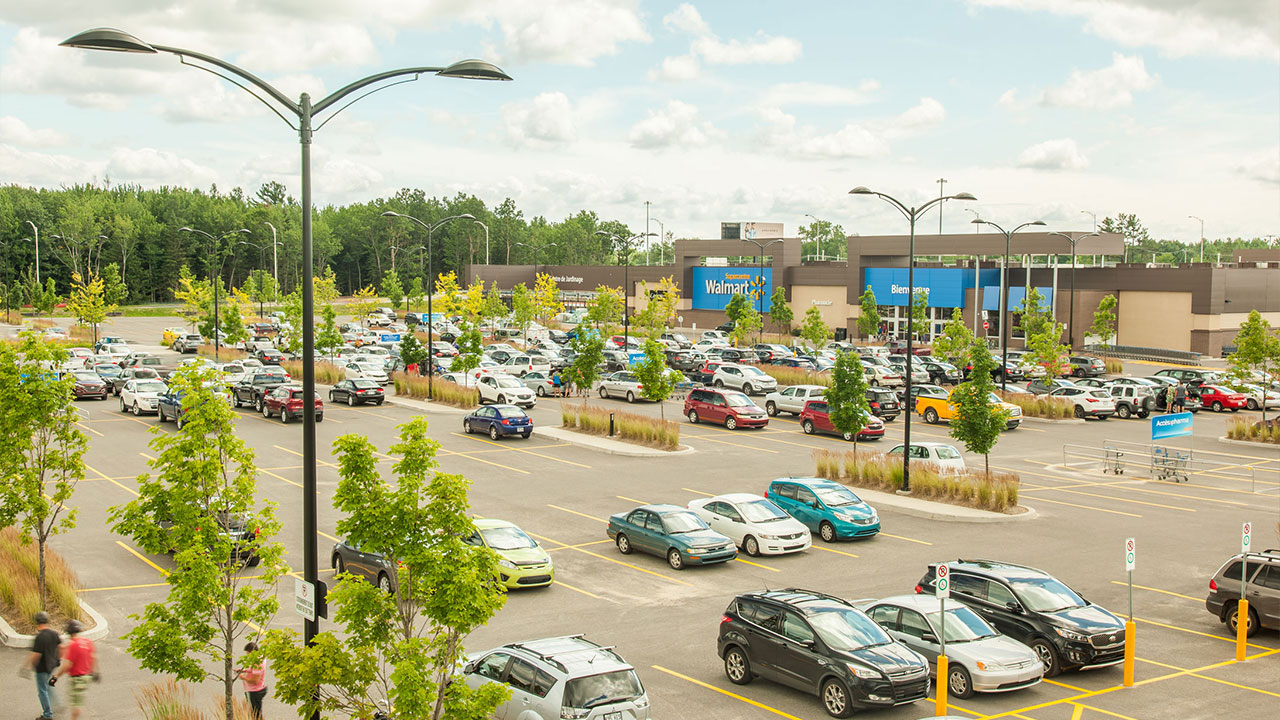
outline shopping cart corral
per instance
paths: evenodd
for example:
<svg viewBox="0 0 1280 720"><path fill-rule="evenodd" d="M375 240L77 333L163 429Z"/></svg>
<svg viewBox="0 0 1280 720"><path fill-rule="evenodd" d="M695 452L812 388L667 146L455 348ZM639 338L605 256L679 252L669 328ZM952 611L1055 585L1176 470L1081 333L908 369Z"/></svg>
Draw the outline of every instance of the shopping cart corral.
<svg viewBox="0 0 1280 720"><path fill-rule="evenodd" d="M1194 475L1206 482L1216 479L1248 482L1252 493L1280 494L1280 468L1275 461L1262 458L1234 457L1227 453L1212 451L1197 451L1191 448L1117 441L1108 441L1099 446L1063 444L1063 466L1077 470L1100 470L1104 473L1169 482L1182 483L1189 482Z"/></svg>
<svg viewBox="0 0 1280 720"><path fill-rule="evenodd" d="M1151 476L1156 479L1163 480L1171 480L1175 482L1188 482L1192 457L1190 451L1184 451L1172 448L1157 446L1152 446L1151 453Z"/></svg>

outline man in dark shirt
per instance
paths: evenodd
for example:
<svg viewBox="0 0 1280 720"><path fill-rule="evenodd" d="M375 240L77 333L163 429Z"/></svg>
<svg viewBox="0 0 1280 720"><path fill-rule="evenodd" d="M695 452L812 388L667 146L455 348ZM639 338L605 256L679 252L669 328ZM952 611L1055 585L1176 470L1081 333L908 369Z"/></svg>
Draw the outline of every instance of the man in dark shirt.
<svg viewBox="0 0 1280 720"><path fill-rule="evenodd" d="M52 720L53 716L51 703L49 679L51 675L60 663L59 655L60 635L48 626L50 618L47 613L40 611L34 617L37 627L37 632L34 638L29 662L34 670L38 697L43 714L36 720Z"/></svg>

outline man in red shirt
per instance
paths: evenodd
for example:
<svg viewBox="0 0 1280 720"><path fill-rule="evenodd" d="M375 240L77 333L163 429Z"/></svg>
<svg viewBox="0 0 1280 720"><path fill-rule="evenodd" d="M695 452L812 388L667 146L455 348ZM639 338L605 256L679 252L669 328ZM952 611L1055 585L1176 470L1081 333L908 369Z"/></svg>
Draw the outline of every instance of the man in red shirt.
<svg viewBox="0 0 1280 720"><path fill-rule="evenodd" d="M71 707L71 720L79 720L84 704L87 687L96 677L95 665L96 655L94 643L87 638L81 637L82 627L78 621L70 620L65 630L71 639L62 649L62 662L50 682L52 686L60 676L70 675L70 685L68 689L68 700Z"/></svg>

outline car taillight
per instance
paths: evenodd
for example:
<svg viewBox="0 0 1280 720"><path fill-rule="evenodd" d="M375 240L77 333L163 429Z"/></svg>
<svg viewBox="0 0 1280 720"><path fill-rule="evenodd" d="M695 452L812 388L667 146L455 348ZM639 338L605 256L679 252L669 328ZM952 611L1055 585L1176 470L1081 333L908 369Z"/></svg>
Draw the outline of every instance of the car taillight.
<svg viewBox="0 0 1280 720"><path fill-rule="evenodd" d="M1218 587L1215 580L1211 579L1209 584L1209 588L1211 591L1215 591L1219 588Z"/></svg>
<svg viewBox="0 0 1280 720"><path fill-rule="evenodd" d="M881 407L880 406L879 402L875 401L871 401L869 406L873 409L878 409Z"/></svg>
<svg viewBox="0 0 1280 720"><path fill-rule="evenodd" d="M721 624L725 623L732 622L732 618L730 616L726 615L722 615Z"/></svg>
<svg viewBox="0 0 1280 720"><path fill-rule="evenodd" d="M510 425L510 419L504 419L500 422L504 425Z"/></svg>

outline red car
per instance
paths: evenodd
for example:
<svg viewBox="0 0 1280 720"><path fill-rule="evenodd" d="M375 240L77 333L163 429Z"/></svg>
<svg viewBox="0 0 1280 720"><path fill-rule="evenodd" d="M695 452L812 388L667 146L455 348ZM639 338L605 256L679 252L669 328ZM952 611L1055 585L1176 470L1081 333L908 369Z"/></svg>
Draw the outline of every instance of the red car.
<svg viewBox="0 0 1280 720"><path fill-rule="evenodd" d="M286 423L295 418L301 418L304 410L303 401L304 396L302 386L278 386L265 395L262 402L262 413L264 418L268 418L278 414L282 423ZM315 414L316 422L321 422L323 418L323 404L318 394L314 398Z"/></svg>
<svg viewBox="0 0 1280 720"><path fill-rule="evenodd" d="M1200 399L1202 407L1211 408L1216 412L1221 412L1226 409L1236 412L1245 407L1247 403L1247 399L1245 395L1226 388L1206 384L1202 384L1196 391Z"/></svg>
<svg viewBox="0 0 1280 720"><path fill-rule="evenodd" d="M764 409L759 407L746 395L741 392L721 389L699 389L690 390L684 404L684 414L692 424L704 421L722 423L729 431L739 427L762 428L767 427L769 419Z"/></svg>
<svg viewBox="0 0 1280 720"><path fill-rule="evenodd" d="M809 400L805 405L800 416L803 431L808 434L822 433L841 436L848 442L854 439L852 433L841 433L835 429L830 419L828 403L824 400ZM857 435L857 439L879 439L885 435L884 422L872 416Z"/></svg>

